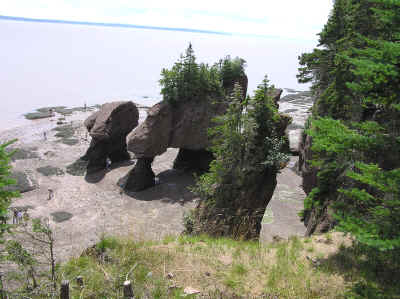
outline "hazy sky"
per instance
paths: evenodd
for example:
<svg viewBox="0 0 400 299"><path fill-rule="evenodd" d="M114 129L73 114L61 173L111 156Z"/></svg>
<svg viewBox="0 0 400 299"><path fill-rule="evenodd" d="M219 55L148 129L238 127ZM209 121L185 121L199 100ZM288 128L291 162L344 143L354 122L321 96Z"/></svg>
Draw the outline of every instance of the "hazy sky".
<svg viewBox="0 0 400 299"><path fill-rule="evenodd" d="M0 15L30 18L55 19L78 21L115 23L167 27L174 27L218 31L241 34L249 34L303 40L312 40L326 22L330 10L332 6L332 0L307 0L303 1L293 0L264 1L256 0L239 1L217 0L186 1L172 0L167 1L151 0L141 1L121 0L1 0L0 9Z"/></svg>
<svg viewBox="0 0 400 299"><path fill-rule="evenodd" d="M22 114L40 107L59 105L80 106L84 103L92 104L119 99L130 99L140 103L144 95L154 99L160 96L160 70L165 67L170 68L191 41L199 62L213 63L228 54L244 58L247 62L246 72L249 79L248 93L252 92L267 74L272 83L281 88L307 89L308 85L300 85L297 81L298 55L312 50L317 44L317 34L326 22L332 5L332 0L294 0L262 1L258 0L236 1L217 0L183 1L171 0L167 1L97 0L0 0L0 129L10 127L13 120L20 119ZM205 34L197 32L179 32L168 30L145 30L138 28L121 28L127 26L86 26L91 24L70 25L45 22L29 22L19 18L81 22L107 23L169 28L182 28L227 33L231 34Z"/></svg>

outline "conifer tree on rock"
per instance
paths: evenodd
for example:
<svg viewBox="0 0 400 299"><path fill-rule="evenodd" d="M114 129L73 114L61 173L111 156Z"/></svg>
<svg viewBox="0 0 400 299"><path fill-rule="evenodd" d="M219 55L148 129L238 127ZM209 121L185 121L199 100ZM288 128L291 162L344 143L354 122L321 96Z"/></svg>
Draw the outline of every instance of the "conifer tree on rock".
<svg viewBox="0 0 400 299"><path fill-rule="evenodd" d="M163 101L153 106L148 112L146 120L127 136L128 149L138 158L138 162L129 174L125 188L129 191L140 191L155 185L155 176L151 169L151 164L156 155L160 155L170 148L179 148L179 152L174 164L175 169L198 172L203 173L209 169L209 164L213 159L213 155L208 149L210 142L207 133L208 128L213 125L211 120L215 117L225 113L229 103L223 95L231 90L235 82L239 83L245 92L247 88L247 77L244 71L244 60L239 58L232 60L228 57L224 60L225 72L223 66L216 64L211 67L203 63L197 63L192 47L190 43L185 52L171 68L162 70L160 84L162 88ZM231 65L230 72L226 71L227 65ZM228 77L230 83L225 86ZM244 92L241 100L244 100Z"/></svg>
<svg viewBox="0 0 400 299"><path fill-rule="evenodd" d="M210 171L199 178L195 190L202 199L194 211L192 227L186 227L189 233L205 233L216 236L228 236L240 239L258 239L261 228L261 222L276 185L276 176L283 162L288 158L282 151L284 132L289 120L278 113L277 107L271 95L273 87L269 87L267 78L263 82L255 92L255 96L250 98L246 102L241 101L243 91L237 83L229 100L230 104L226 114L216 119L218 125L211 130L213 145L211 149L216 159L211 163Z"/></svg>

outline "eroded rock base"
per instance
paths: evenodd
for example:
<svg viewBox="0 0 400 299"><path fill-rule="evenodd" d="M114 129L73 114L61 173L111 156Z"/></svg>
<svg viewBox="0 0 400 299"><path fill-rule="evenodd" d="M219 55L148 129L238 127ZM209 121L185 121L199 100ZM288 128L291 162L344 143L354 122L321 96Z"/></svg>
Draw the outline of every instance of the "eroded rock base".
<svg viewBox="0 0 400 299"><path fill-rule="evenodd" d="M126 183L124 187L127 191L131 191L136 192L155 186L155 175L151 167L154 158L139 158L136 163L133 169L129 172L128 177Z"/></svg>
<svg viewBox="0 0 400 299"><path fill-rule="evenodd" d="M253 184L243 184L251 187L246 189L234 188L234 184L226 184L223 186L216 186L215 195L218 198L223 198L223 200L219 200L215 203L211 203L207 200L201 201L195 211L194 218L193 233L198 234L205 233L216 237L225 236L244 240L255 239L259 239L263 217L267 206L272 196L277 183L276 178L276 174L270 173L265 173L258 176L246 177Z"/></svg>
<svg viewBox="0 0 400 299"><path fill-rule="evenodd" d="M91 143L85 155L80 159L88 161L87 169L87 173L90 174L107 168L107 159L110 159L111 163L116 163L130 160L130 156L126 148L126 143L125 141L126 135L120 136L109 141L107 141L92 139Z"/></svg>

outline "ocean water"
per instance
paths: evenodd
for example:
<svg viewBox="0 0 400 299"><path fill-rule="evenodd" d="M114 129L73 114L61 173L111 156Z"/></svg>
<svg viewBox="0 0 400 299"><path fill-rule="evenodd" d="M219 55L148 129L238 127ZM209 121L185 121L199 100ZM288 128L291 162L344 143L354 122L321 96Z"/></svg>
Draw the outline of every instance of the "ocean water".
<svg viewBox="0 0 400 299"><path fill-rule="evenodd" d="M76 25L23 22L0 20L0 131L20 124L23 119L23 114L40 107L64 105L70 107L98 104L114 100L128 99L140 104L149 106L161 100L159 83L161 68L170 68L191 41L198 61L212 64L227 55L243 57L247 62L246 72L249 78L249 92L255 89L266 73L276 87L305 90L309 87L297 83L296 77L299 55L315 47L316 41L289 40L243 36L235 36L127 28L117 28Z"/></svg>

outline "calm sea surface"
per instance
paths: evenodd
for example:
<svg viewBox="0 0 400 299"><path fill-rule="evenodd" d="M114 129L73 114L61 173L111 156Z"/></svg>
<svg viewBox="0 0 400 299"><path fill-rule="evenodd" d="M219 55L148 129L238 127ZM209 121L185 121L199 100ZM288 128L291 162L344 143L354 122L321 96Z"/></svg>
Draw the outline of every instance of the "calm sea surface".
<svg viewBox="0 0 400 299"><path fill-rule="evenodd" d="M160 89L158 82L162 68L171 67L190 42L192 42L198 62L206 62L212 64L227 55L243 57L247 62L247 72L249 79L249 92L255 89L267 73L274 86L305 90L307 86L297 84L296 76L298 64L297 58L302 52L309 51L314 47L316 42L309 41L289 40L179 32L124 28L114 28L77 25L21 22L0 20L0 131L16 125L21 121L23 114L40 107L64 105L69 107L98 104L117 99L129 99L141 104L151 105L160 100Z"/></svg>

